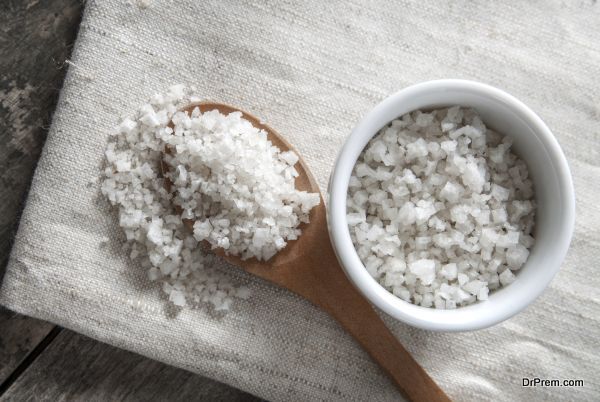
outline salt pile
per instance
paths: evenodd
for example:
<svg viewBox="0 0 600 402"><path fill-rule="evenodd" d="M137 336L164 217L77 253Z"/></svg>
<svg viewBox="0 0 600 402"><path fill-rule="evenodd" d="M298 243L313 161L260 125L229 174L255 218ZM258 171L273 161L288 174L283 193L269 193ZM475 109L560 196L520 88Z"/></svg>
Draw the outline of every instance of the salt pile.
<svg viewBox="0 0 600 402"><path fill-rule="evenodd" d="M310 210L320 202L319 194L296 190L294 181L298 174L294 166L300 160L293 151L282 152L267 139L267 132L256 128L237 111L226 116L215 110L203 113L196 107L190 115L179 111L173 116L174 130L167 129L162 139L172 151L164 159L170 167L168 176L176 188L174 203L182 208L182 218L194 221L194 238L199 241L207 240L213 248L218 248L244 259L255 257L261 260L268 260L287 245L287 241L297 239L301 232L297 225L308 222Z"/></svg>
<svg viewBox="0 0 600 402"><path fill-rule="evenodd" d="M456 107L428 112L416 111L405 115L386 126L369 142L356 164L350 181L347 200L347 217L352 239L359 256L371 276L392 293L403 300L426 307L450 309L487 299L490 291L515 281L515 272L523 266L534 243L532 235L535 209L532 185L526 164L511 151L511 140L486 127L475 110Z"/></svg>
<svg viewBox="0 0 600 402"><path fill-rule="evenodd" d="M300 234L299 223L307 221L310 209L319 202L319 195L295 191L294 184L296 156L293 152L281 152L268 141L264 132L255 129L237 113L226 116L213 112L202 114L195 110L191 117L177 111L183 106L200 100L182 85L175 85L165 94L156 95L134 115L122 119L107 145L105 170L101 190L112 204L118 206L119 223L126 237L130 256L147 269L149 278L162 284L162 288L172 303L179 306L210 303L218 310L228 310L235 298L246 298L250 296L249 288L233 283L229 274L215 268L215 256L203 250L202 240L245 258L252 256L267 259ZM165 145L176 151L167 159L171 167L168 177L174 184L173 195L166 190L160 167ZM173 202L184 209L184 218L197 219L193 233L186 228L180 215L174 210ZM168 125L174 119L174 129Z"/></svg>

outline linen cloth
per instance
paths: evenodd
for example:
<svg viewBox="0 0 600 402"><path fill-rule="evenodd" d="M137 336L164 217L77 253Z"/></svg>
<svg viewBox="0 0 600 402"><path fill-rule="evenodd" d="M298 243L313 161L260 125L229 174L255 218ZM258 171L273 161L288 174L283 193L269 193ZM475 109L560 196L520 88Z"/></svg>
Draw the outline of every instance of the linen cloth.
<svg viewBox="0 0 600 402"><path fill-rule="evenodd" d="M252 299L236 302L228 315L216 315L208 309L172 309L146 274L121 251L122 236L114 212L98 191L107 137L121 114L129 114L152 95L178 83L194 84L205 98L230 103L262 117L299 149L324 190L336 154L350 130L367 111L386 96L411 84L435 78L466 78L485 82L509 91L534 109L555 133L570 162L577 196L577 219L574 239L563 267L546 292L523 313L490 329L467 333L437 333L418 330L385 317L392 330L447 393L456 400L599 400L600 279L597 273L600 241L600 214L598 210L600 87L600 5L594 1L506 2L401 2L385 0L366 2L310 1L305 2L153 1L89 0L49 136L35 175L0 294L0 303L15 311L57 323L91 337L224 382L269 400L387 401L401 399L397 391L362 350L327 315L299 297L225 265L222 270L253 289ZM582 388L522 388L522 377L585 380Z"/></svg>

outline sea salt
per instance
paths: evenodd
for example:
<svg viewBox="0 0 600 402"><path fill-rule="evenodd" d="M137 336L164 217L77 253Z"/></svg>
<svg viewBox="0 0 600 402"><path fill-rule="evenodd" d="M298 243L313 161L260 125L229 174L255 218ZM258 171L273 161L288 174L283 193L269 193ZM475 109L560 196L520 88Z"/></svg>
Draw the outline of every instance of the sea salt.
<svg viewBox="0 0 600 402"><path fill-rule="evenodd" d="M295 190L294 179L298 174L294 167L299 158L291 151L282 152L269 141L264 131L256 129L238 113L223 115L216 111L201 114L197 108L189 115L178 110L198 98L182 85L175 85L165 94L156 95L133 115L122 118L108 142L105 153L107 162L101 187L102 192L112 204L118 206L119 224L124 232L130 257L146 269L150 280L159 282L169 301L178 306L208 303L217 311L227 311L235 298L247 299L251 290L232 279L237 276L220 268L218 258L203 249L203 241L244 258L255 257L266 260L286 246L287 242L301 235L299 224L308 221L309 212L319 201L319 195ZM169 165L167 176L172 185L171 192L166 191L161 164L163 157ZM194 220L194 231L189 231L181 218ZM183 212L181 216L175 209L176 204Z"/></svg>
<svg viewBox="0 0 600 402"><path fill-rule="evenodd" d="M310 210L320 202L319 194L296 190L295 179L298 175L294 167L300 158L292 151L282 152L267 139L267 133L255 127L238 112L225 115L216 110L200 113L199 109L194 109L190 115L179 111L172 116L174 133L165 133L160 137L171 151L165 157L165 162L170 168L166 176L175 184L173 203L183 209L182 216L194 221L194 238L199 241L206 241L213 247L245 259L255 257L260 260L268 260L286 246L288 240L296 239L301 233L299 224L308 222Z"/></svg>
<svg viewBox="0 0 600 402"><path fill-rule="evenodd" d="M532 182L529 178L526 164L512 152L510 137L503 136L486 127L475 110L455 106L428 112L417 111L403 116L382 129L368 144L357 161L350 182L347 201L348 224L357 253L372 276L397 297L425 307L451 309L488 299L489 291L511 284L517 278L515 274L526 262L534 242L532 235L535 211Z"/></svg>

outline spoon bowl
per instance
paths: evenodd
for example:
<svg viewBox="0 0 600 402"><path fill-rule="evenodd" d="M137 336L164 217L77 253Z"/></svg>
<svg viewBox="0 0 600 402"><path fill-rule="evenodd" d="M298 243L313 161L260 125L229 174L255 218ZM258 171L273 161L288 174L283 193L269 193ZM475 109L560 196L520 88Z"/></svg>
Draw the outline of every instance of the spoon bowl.
<svg viewBox="0 0 600 402"><path fill-rule="evenodd" d="M235 112L240 112L245 120L249 121L253 126L266 132L268 140L283 152L292 151L300 158L295 166L298 176L295 180L295 186L297 190L320 194L320 204L311 210L309 216L310 224L302 223L298 226L302 233L297 240L288 241L286 246L270 259L266 261L261 261L254 257L243 260L238 256L230 254L220 248L212 248L209 243L205 241L206 245L211 248L214 253L223 258L233 265L240 267L267 280L275 281L277 276L283 271L274 268L288 265L288 263L301 257L301 253L309 251L314 247L314 241L318 233L318 227L327 227L324 199L317 184L306 164L294 147L274 130L256 117L249 113L226 104L207 102L201 102L191 104L180 110L189 114L197 107L202 114L208 111L216 110L225 115ZM192 232L194 223L191 219L183 219L183 223ZM163 158L161 162L161 169L163 173L167 172L169 166ZM172 183L166 178L165 183L166 189L171 192ZM176 213L181 214L183 210L175 204ZM167 148L166 153L171 154L171 150ZM172 121L169 126L173 128Z"/></svg>

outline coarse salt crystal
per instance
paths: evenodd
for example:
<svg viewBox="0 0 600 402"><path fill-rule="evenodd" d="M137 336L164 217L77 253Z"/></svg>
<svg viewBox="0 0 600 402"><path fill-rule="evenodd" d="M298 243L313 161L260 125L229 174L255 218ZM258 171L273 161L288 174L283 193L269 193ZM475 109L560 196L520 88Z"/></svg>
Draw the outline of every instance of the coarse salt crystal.
<svg viewBox="0 0 600 402"><path fill-rule="evenodd" d="M435 278L435 261L426 259L422 259L408 264L410 271L414 274L420 279L423 284L428 285L432 283Z"/></svg>
<svg viewBox="0 0 600 402"><path fill-rule="evenodd" d="M514 274L509 270L511 269L505 269L499 276L500 283L504 286L508 285L513 282L516 278Z"/></svg>

